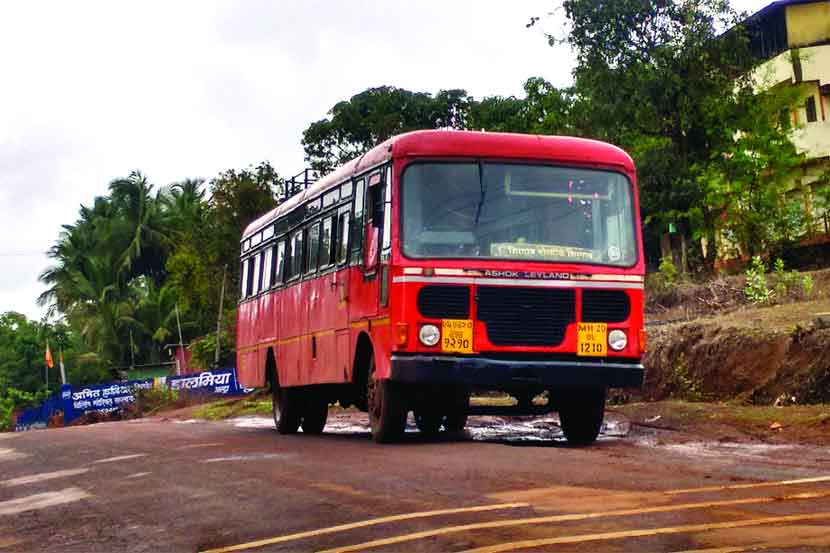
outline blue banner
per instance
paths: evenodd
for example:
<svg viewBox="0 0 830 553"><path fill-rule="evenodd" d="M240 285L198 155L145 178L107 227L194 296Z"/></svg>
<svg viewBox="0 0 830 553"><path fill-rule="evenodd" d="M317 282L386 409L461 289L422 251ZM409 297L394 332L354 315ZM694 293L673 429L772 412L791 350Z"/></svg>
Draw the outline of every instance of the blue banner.
<svg viewBox="0 0 830 553"><path fill-rule="evenodd" d="M126 404L135 402L135 392L139 389L152 389L154 383L153 379L139 380L93 385L76 388L65 384L61 390L61 400L63 404L64 422L68 423L77 418L90 412L107 413L117 411Z"/></svg>
<svg viewBox="0 0 830 553"><path fill-rule="evenodd" d="M172 390L220 395L239 395L248 393L252 390L239 386L234 367L203 372L163 378L126 381L77 387L64 385L58 395L45 401L42 405L21 412L16 418L15 431L21 431L47 427L50 418L63 413L63 424L69 424L76 419L91 412L106 413L118 411L125 405L135 402L136 390L167 386Z"/></svg>
<svg viewBox="0 0 830 553"><path fill-rule="evenodd" d="M15 422L15 431L23 431L48 427L49 419L62 409L61 403L58 399L50 398L45 401L41 405L24 410L17 415Z"/></svg>
<svg viewBox="0 0 830 553"><path fill-rule="evenodd" d="M229 368L227 369L221 369L177 376L171 376L166 378L167 384L171 390L202 392L220 395L237 395L247 393L249 390L240 387L237 382L235 369Z"/></svg>

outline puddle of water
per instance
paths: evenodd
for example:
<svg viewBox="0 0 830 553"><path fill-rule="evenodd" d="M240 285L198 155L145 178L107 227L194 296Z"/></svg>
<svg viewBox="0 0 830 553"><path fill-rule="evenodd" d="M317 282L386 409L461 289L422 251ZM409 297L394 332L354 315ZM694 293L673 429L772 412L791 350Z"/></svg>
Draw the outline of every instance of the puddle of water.
<svg viewBox="0 0 830 553"><path fill-rule="evenodd" d="M565 439L560 427L558 416L552 415L543 417L518 417L504 418L493 416L470 417L466 429L468 438L475 441L498 441L508 443L546 442ZM368 416L364 414L347 413L330 416L325 428L325 434L368 434L370 430ZM275 426L272 418L259 416L245 416L231 419L227 422L239 428L266 428L271 429ZM601 439L625 437L629 431L629 423L624 420L608 418L604 423L601 433ZM411 415L406 428L406 433L418 433L417 428Z"/></svg>
<svg viewBox="0 0 830 553"><path fill-rule="evenodd" d="M725 456L749 458L759 458L784 451L792 451L795 447L787 445L751 444L729 443L695 442L672 444L666 444L659 447L685 455L701 457L716 457L721 458Z"/></svg>

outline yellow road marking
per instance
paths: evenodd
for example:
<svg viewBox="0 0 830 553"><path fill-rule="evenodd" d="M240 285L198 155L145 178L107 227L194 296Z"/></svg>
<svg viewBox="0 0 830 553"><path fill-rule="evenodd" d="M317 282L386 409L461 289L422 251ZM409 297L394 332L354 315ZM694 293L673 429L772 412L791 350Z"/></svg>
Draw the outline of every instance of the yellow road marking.
<svg viewBox="0 0 830 553"><path fill-rule="evenodd" d="M727 522L687 525L667 527L629 530L580 535L502 543L468 550L463 553L498 553L509 551L553 545L582 543L593 541L607 541L631 538L671 534L701 532L720 529L737 528L811 520L830 519L830 512L820 512L822 513L803 514L773 517L769 517Z"/></svg>
<svg viewBox="0 0 830 553"><path fill-rule="evenodd" d="M770 546L754 544L750 545L727 547L712 548L680 551L674 553L740 553L752 550L755 551L767 549Z"/></svg>
<svg viewBox="0 0 830 553"><path fill-rule="evenodd" d="M528 507L529 503L504 503L502 504L483 505L473 507L446 509L394 515L376 518L358 522L345 524L270 538L250 542L231 546L223 547L203 551L200 553L225 553L250 549L296 540L376 525L404 520L454 514L480 512Z"/></svg>
<svg viewBox="0 0 830 553"><path fill-rule="evenodd" d="M769 503L784 501L814 499L830 497L830 493L804 493L789 496L752 498L702 502L631 509L626 509L588 513L579 513L518 519L483 522L439 528L370 541L358 544L324 550L317 553L345 553L401 543L446 534L475 530L499 528L524 525L577 521L608 517L618 517L645 514L669 512L681 510L702 509L717 507Z"/></svg>
<svg viewBox="0 0 830 553"><path fill-rule="evenodd" d="M830 482L830 476L811 477L809 478L778 481L773 481L739 484L684 489L665 491L661 493L668 495L673 495L714 491L734 490L781 486L825 482Z"/></svg>

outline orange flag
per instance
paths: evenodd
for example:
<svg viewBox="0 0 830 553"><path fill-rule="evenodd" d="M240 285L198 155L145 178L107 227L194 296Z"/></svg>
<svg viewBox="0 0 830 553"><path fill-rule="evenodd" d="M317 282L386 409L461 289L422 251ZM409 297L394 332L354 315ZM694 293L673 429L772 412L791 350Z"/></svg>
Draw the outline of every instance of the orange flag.
<svg viewBox="0 0 830 553"><path fill-rule="evenodd" d="M47 340L46 346L45 358L46 366L50 369L54 367L54 363L52 353Z"/></svg>

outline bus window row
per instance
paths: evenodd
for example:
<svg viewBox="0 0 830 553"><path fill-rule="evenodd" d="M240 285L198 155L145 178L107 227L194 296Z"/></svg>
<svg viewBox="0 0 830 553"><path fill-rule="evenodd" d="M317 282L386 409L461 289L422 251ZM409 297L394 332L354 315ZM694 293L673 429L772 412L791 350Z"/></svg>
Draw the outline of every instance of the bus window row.
<svg viewBox="0 0 830 553"><path fill-rule="evenodd" d="M292 282L304 276L309 276L321 271L344 265L348 259L349 248L350 206L345 206L338 211L297 229L250 256L242 262L241 299L248 298L273 287Z"/></svg>

